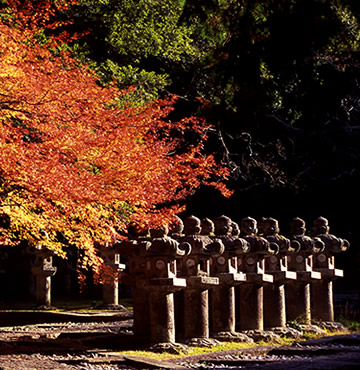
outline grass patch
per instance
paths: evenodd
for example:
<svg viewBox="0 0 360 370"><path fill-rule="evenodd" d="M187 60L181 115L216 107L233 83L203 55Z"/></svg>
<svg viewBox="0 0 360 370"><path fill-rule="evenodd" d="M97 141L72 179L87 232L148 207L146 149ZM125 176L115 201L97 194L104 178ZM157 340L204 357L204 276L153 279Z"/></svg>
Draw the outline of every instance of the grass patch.
<svg viewBox="0 0 360 370"><path fill-rule="evenodd" d="M263 346L265 343L260 342L249 344L245 343L233 342L225 342L221 344L209 347L203 347L189 346L190 349L188 353L181 352L178 354L174 354L166 352L160 353L155 353L150 351L140 350L121 351L120 353L123 355L142 357L153 359L162 360L166 360L179 358L187 356L193 356L206 354L216 352L226 351L233 350L238 350ZM265 345L270 345L267 342Z"/></svg>
<svg viewBox="0 0 360 370"><path fill-rule="evenodd" d="M190 349L188 353L184 353L174 354L165 352L161 353L156 353L149 351L141 350L137 350L125 351L119 352L123 355L143 357L145 358L161 360L166 360L179 358L187 356L193 356L207 354L216 352L220 352L234 350L239 350L238 354L242 354L241 350L251 348L274 345L279 346L292 345L295 341L295 339L287 338L281 338L280 341L274 342L269 342L261 341L253 343L228 342L224 342L219 345L208 347L203 347L189 346Z"/></svg>
<svg viewBox="0 0 360 370"><path fill-rule="evenodd" d="M243 354L243 349L253 348L267 346L291 346L296 342L300 342L312 339L317 339L321 337L345 334L349 334L348 332L340 331L333 331L335 332L330 332L323 335L305 332L302 338L296 339L284 337L280 337L280 340L274 341L261 341L253 343L225 342L221 344L210 347L199 347L191 346L189 352L187 353L172 354L167 352L159 353L143 350L131 350L118 352L123 355L124 355L148 358L158 360L165 360L175 359L188 356L193 356L225 351L238 350L237 355Z"/></svg>

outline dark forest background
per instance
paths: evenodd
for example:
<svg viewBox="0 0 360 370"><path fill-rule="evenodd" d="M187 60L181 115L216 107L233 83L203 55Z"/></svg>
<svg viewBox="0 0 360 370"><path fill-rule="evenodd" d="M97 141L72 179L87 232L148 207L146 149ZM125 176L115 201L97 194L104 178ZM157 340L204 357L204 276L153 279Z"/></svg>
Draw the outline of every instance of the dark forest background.
<svg viewBox="0 0 360 370"><path fill-rule="evenodd" d="M329 218L330 232L351 242L351 250L338 258L337 266L345 270L346 278L338 285L343 289L358 289L357 283L360 266L359 240L360 134L360 2L356 0L238 0L164 0L160 1L140 0L80 0L79 4L55 15L60 20L74 19L73 25L66 25L67 32L83 34L72 45L72 52L80 61L88 64L100 74L99 84L106 84L116 78L121 88L135 86L131 103L139 104L171 94L179 96L174 111L168 119L173 120L192 115L204 118L209 123L208 140L204 145L205 152L210 153L231 172L227 185L235 193L228 200L212 188L200 188L192 198L185 200L188 206L183 215L214 218L224 213L239 222L245 216L278 218L282 234L287 235L289 222L294 216L305 219L309 232L313 220L320 215ZM190 145L199 138L189 135L186 145Z"/></svg>

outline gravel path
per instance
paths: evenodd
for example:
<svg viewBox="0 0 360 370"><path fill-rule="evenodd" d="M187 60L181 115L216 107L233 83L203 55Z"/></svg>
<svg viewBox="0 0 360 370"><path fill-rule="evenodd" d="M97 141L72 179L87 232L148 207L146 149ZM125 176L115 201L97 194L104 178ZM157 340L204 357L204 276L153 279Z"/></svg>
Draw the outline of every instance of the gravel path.
<svg viewBox="0 0 360 370"><path fill-rule="evenodd" d="M132 332L133 321L126 314L124 319L119 321L93 321L94 315L86 322L59 322L9 326L0 327L0 369L22 369L26 370L39 369L82 369L87 370L134 369L138 368L145 369L157 368L170 369L238 369L243 368L280 369L345 369L360 368L360 334L336 336L312 341L298 343L294 346L280 347L268 346L214 353L196 356L189 356L179 359L162 362L138 358L132 358L121 355L119 351L127 349L141 349L141 343L136 342Z"/></svg>

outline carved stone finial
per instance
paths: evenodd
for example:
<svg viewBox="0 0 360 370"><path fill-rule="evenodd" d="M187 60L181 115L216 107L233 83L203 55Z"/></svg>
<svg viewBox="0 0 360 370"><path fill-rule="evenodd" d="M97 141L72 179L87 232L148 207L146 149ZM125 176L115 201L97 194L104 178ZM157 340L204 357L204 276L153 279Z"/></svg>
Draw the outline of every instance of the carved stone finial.
<svg viewBox="0 0 360 370"><path fill-rule="evenodd" d="M214 222L208 218L205 218L201 220L201 235L206 235L211 236L214 234L215 228Z"/></svg>
<svg viewBox="0 0 360 370"><path fill-rule="evenodd" d="M214 223L215 225L215 233L217 236L226 235L231 235L232 229L231 224L232 220L228 217L224 215L223 215L216 218Z"/></svg>
<svg viewBox="0 0 360 370"><path fill-rule="evenodd" d="M187 217L184 221L184 234L187 235L199 235L201 230L201 223L200 219L192 215L192 216Z"/></svg>

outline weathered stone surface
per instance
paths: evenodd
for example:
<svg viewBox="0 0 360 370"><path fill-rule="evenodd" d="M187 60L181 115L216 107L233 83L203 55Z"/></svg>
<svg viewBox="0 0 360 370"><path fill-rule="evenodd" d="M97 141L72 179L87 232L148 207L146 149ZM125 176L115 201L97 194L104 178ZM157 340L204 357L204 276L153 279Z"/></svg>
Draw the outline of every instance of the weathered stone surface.
<svg viewBox="0 0 360 370"><path fill-rule="evenodd" d="M280 342L280 336L271 331L257 330L246 330L248 331L244 331L244 333L255 341L278 342Z"/></svg>
<svg viewBox="0 0 360 370"><path fill-rule="evenodd" d="M203 347L210 347L218 345L222 344L221 343L219 340L212 338L191 338L187 340L186 339L184 343L190 346Z"/></svg>
<svg viewBox="0 0 360 370"><path fill-rule="evenodd" d="M293 328L283 327L275 327L273 328L267 328L268 331L272 331L274 333L283 337L290 338L298 339L302 337L303 333L300 331Z"/></svg>
<svg viewBox="0 0 360 370"><path fill-rule="evenodd" d="M240 343L252 343L255 341L244 333L233 332L225 331L227 332L222 332L212 333L212 338L221 341L242 342Z"/></svg>
<svg viewBox="0 0 360 370"><path fill-rule="evenodd" d="M174 354L188 354L194 351L191 348L185 344L181 343L169 342L161 342L163 343L158 343L148 348L148 350L153 352L160 353L165 353L163 352Z"/></svg>
<svg viewBox="0 0 360 370"><path fill-rule="evenodd" d="M316 325L300 325L301 330L306 331L304 332L311 333L321 335L325 334L326 332L325 330L320 327Z"/></svg>
<svg viewBox="0 0 360 370"><path fill-rule="evenodd" d="M329 322L323 322L319 324L320 327L328 331L340 331L338 330L345 331L349 331L349 329L341 323L332 321L327 321Z"/></svg>

